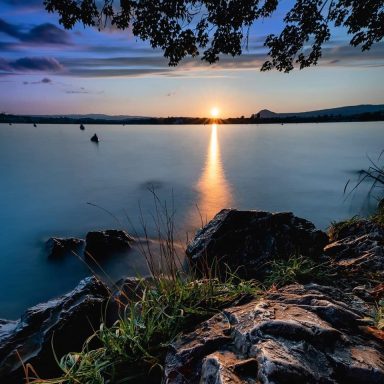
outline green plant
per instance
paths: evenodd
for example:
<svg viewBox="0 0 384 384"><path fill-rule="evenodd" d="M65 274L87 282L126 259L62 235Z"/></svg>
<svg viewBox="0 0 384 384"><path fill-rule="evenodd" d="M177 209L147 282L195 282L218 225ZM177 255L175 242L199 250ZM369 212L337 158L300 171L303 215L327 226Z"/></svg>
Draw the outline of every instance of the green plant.
<svg viewBox="0 0 384 384"><path fill-rule="evenodd" d="M380 330L384 330L384 300L382 300L377 303L376 308L374 319L375 326Z"/></svg>
<svg viewBox="0 0 384 384"><path fill-rule="evenodd" d="M229 305L234 305L259 294L261 290L255 281L241 281L235 274L228 270L223 279L216 278L213 270L203 279L198 279L190 268L184 268L185 264L178 252L179 248L175 239L174 210L161 203L155 192L151 189L155 205L155 215L153 216L157 238L155 242L150 238L148 228L141 214L144 237L138 244L147 261L152 277L139 279L135 288L133 297L125 297L127 304L121 309L119 319L109 328L102 322L99 329L84 344L82 351L78 353L70 353L56 360L63 373L61 377L46 380L38 378L36 372L30 367L31 377L26 382L37 384L77 384L126 383L148 382L148 376L155 375L155 382L159 382L159 376L168 346L173 342L182 331L186 331ZM153 243L158 244L158 252L154 252Z"/></svg>
<svg viewBox="0 0 384 384"><path fill-rule="evenodd" d="M328 229L328 235L330 239L330 241L335 241L339 238L342 231L347 228L354 224L355 224L362 220L361 216L356 215L351 218L347 220L339 221L341 222L332 221L331 224Z"/></svg>
<svg viewBox="0 0 384 384"><path fill-rule="evenodd" d="M379 204L379 205L376 211L370 218L372 221L380 225L384 226L384 200L382 200Z"/></svg>
<svg viewBox="0 0 384 384"><path fill-rule="evenodd" d="M357 189L362 183L366 181L371 182L370 193L373 191L378 189L382 197L384 186L384 165L380 165L376 162L372 160L369 156L367 156L369 161L371 165L367 169L359 171L359 177L354 187L349 191L348 195ZM351 180L348 180L344 188L344 193L346 193L349 184ZM379 161L384 153L384 149L378 157L377 161Z"/></svg>
<svg viewBox="0 0 384 384"><path fill-rule="evenodd" d="M125 308L119 320L112 327L107 327L102 323L99 330L85 342L83 349L80 353L71 353L66 355L58 362L63 373L62 377L48 380L30 379L29 383L58 383L62 384L89 383L112 383L137 382L138 377L132 377L131 371L147 375L155 368L161 368L168 346L178 335L181 331L189 329L199 322L205 319L229 305L236 304L245 298L257 295L261 291L254 281L237 281L236 276L231 276L224 282L214 279L195 280L190 276L180 276L171 279L165 276L157 275L153 280L143 279L138 283L142 293L136 301L131 301ZM96 341L100 344L99 348L93 350L90 346Z"/></svg>
<svg viewBox="0 0 384 384"><path fill-rule="evenodd" d="M294 255L285 260L282 259L274 260L270 263L270 269L264 282L269 286L282 286L296 282L303 283L307 283L311 281L324 281L330 278L333 275L329 269L329 263L320 263L301 255Z"/></svg>

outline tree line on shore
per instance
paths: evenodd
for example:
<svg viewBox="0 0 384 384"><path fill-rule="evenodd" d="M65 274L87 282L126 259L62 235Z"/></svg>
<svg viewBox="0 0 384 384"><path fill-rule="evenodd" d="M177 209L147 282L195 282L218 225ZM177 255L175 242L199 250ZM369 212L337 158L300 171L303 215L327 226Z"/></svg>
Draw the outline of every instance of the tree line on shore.
<svg viewBox="0 0 384 384"><path fill-rule="evenodd" d="M209 124L213 123L226 124L270 124L309 123L338 122L369 121L384 121L384 110L379 112L363 113L348 116L336 115L326 115L310 117L293 116L285 117L260 117L259 114L254 114L249 117L242 116L240 117L233 117L225 119L215 119L203 117L161 117L125 118L113 120L108 119L84 117L72 117L42 116L24 115L0 114L0 123L6 123L11 124L15 123L46 124L96 124L119 125L131 124L140 125L150 125L155 124L159 125L180 124Z"/></svg>

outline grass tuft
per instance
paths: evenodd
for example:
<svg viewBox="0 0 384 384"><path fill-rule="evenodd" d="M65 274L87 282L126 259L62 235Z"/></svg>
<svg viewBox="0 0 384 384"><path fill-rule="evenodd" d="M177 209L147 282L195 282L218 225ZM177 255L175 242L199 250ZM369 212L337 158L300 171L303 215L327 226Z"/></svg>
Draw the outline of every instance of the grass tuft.
<svg viewBox="0 0 384 384"><path fill-rule="evenodd" d="M377 303L376 308L374 319L374 321L376 328L380 330L384 330L384 300L382 300Z"/></svg>
<svg viewBox="0 0 384 384"><path fill-rule="evenodd" d="M372 221L379 225L384 226L384 200L383 198L380 202L376 211L370 218Z"/></svg>
<svg viewBox="0 0 384 384"><path fill-rule="evenodd" d="M331 222L331 224L328 229L328 234L330 241L337 241L340 237L342 231L346 229L352 225L357 223L363 219L360 216L356 215L352 217L352 218L338 222L334 221Z"/></svg>
<svg viewBox="0 0 384 384"><path fill-rule="evenodd" d="M132 383L140 381L140 376L148 376L152 371L161 370L167 349L171 342L183 331L190 329L197 323L203 321L227 306L241 302L246 298L256 296L260 291L257 284L251 281L238 281L234 276L230 276L227 281L222 282L217 279L194 280L181 275L171 279L165 276L158 276L150 281L144 279L139 282L142 293L137 301L129 303L125 308L119 320L111 327L106 327L104 322L96 333L85 342L83 349L80 353L70 353L66 355L58 362L63 373L61 377L49 380L35 379L30 379L29 383L39 384L116 383ZM95 350L90 348L91 342L94 346L95 338L101 346ZM133 377L131 372L142 372Z"/></svg>
<svg viewBox="0 0 384 384"><path fill-rule="evenodd" d="M325 282L333 276L329 268L329 263L322 263L316 262L309 258L301 255L294 255L285 260L272 260L270 270L266 278L265 282L267 286L275 286L279 287L296 282L305 284L311 282Z"/></svg>
<svg viewBox="0 0 384 384"><path fill-rule="evenodd" d="M384 154L384 149L378 157L377 162L372 160L369 156L367 156L370 163L370 166L366 169L359 172L360 176L358 180L354 186L348 194L349 196L353 192L364 182L370 182L371 186L369 192L370 194L375 190L379 190L381 196L384 188L384 166L377 163L382 159ZM350 180L348 180L344 188L344 193L346 193Z"/></svg>

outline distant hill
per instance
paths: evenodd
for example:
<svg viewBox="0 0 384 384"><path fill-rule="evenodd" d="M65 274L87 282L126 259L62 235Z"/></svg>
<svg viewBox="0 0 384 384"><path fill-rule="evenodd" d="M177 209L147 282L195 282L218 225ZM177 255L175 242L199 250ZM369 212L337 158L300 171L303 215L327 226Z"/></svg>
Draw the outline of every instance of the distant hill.
<svg viewBox="0 0 384 384"><path fill-rule="evenodd" d="M327 109L311 111L304 112L284 113L279 113L273 112L267 109L263 109L253 116L260 114L260 118L266 119L295 117L302 118L312 118L326 116L335 116L346 117L350 116L363 114L367 113L371 113L384 112L384 104L378 105L372 105L368 104L366 105L346 106L342 107Z"/></svg>
<svg viewBox="0 0 384 384"><path fill-rule="evenodd" d="M336 108L304 112L290 113L276 113L266 109L261 110L260 112L249 117L235 117L219 120L219 124L274 124L279 123L283 124L287 123L330 122L375 121L384 121L384 104L380 105L368 105L348 106ZM11 125L14 123L39 124L91 124L122 125L133 124L137 125L160 124L208 124L215 121L206 117L157 117L129 116L125 115L113 116L102 114L91 114L51 115L13 115L4 113L0 113L0 123L7 123Z"/></svg>
<svg viewBox="0 0 384 384"><path fill-rule="evenodd" d="M30 117L43 118L59 118L80 119L84 119L105 120L117 121L128 120L142 119L146 119L149 117L140 116L118 115L95 114L70 114L66 115L34 115Z"/></svg>

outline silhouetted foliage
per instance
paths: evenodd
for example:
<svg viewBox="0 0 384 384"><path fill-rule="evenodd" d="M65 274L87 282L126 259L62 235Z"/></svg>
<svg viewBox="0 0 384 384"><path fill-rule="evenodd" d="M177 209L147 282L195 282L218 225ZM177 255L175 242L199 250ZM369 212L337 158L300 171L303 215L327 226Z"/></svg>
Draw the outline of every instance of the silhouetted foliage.
<svg viewBox="0 0 384 384"><path fill-rule="evenodd" d="M114 120L100 118L84 117L76 117L64 116L60 117L48 116L41 116L15 115L0 114L0 123L6 123L10 124L14 123L41 124L89 124L126 125L130 124L137 125L150 125L160 124L164 125L177 124L189 124L193 125L202 124L210 124L212 119L205 117L185 117L181 116L169 117L154 117L132 118L128 117ZM226 124L262 124L295 123L308 123L339 122L366 121L384 121L384 110L378 112L366 113L344 116L328 115L305 117L296 116L284 117L269 117L265 118L261 117L259 113L247 117L220 119L219 122L221 125Z"/></svg>
<svg viewBox="0 0 384 384"><path fill-rule="evenodd" d="M202 49L202 60L211 63L218 62L220 54L241 55L243 48L247 44L250 28L257 20L271 17L282 0L141 0L43 0L47 12L57 12L60 16L60 23L69 30L79 21L86 26L95 26L100 29L109 23L122 30L129 28L133 34L143 40L149 41L152 47L162 49L171 66L175 66L186 56L196 57ZM363 51L370 49L373 43L382 41L384 33L384 1L377 0L296 0L284 19L284 26L279 36L271 34L267 36L264 44L269 50L270 59L264 63L261 69L265 71L275 68L280 71L290 72L297 63L301 69L316 64L320 58L323 44L329 40L331 35L330 26L344 27L351 36L350 45L360 46Z"/></svg>

